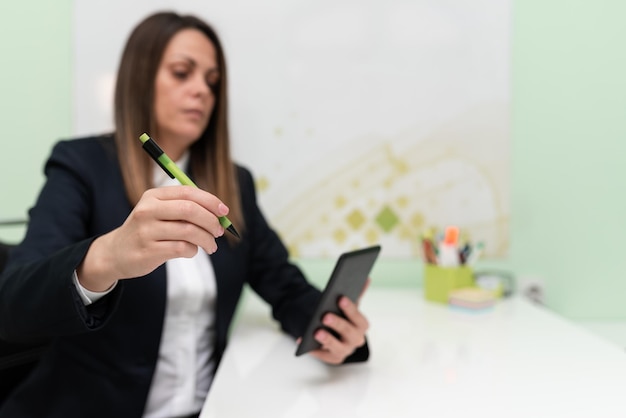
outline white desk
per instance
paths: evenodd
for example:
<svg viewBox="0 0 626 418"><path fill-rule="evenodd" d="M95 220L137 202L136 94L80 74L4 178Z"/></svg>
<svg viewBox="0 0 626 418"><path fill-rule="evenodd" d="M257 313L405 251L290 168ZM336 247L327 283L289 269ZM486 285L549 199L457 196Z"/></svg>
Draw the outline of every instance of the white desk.
<svg viewBox="0 0 626 418"><path fill-rule="evenodd" d="M279 332L269 317L268 308L254 295L249 294L200 418L291 417L549 417L626 417L626 354L623 350L546 310L521 299L503 301L490 311L475 313L452 310L446 306L423 302L420 289L383 289L372 287L364 297L362 307L372 324L368 335L371 351L369 363L334 367L326 365L309 356L295 357L293 340Z"/></svg>

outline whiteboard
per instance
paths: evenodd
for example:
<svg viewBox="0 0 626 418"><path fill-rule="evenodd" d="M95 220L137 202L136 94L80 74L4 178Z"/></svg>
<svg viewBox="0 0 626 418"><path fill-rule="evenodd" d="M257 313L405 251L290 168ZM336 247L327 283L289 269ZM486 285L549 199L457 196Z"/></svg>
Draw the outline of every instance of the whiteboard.
<svg viewBox="0 0 626 418"><path fill-rule="evenodd" d="M457 225L475 241L485 241L488 257L506 256L509 245L510 204L509 199L511 2L502 0L457 0L281 1L145 1L74 1L73 134L86 135L112 130L113 83L122 48L132 28L149 13L164 9L199 15L213 25L223 40L229 69L230 121L235 160L251 169L257 182L260 205L295 257L335 257L339 252L375 243L382 244L385 257L421 257L419 235L427 228Z"/></svg>

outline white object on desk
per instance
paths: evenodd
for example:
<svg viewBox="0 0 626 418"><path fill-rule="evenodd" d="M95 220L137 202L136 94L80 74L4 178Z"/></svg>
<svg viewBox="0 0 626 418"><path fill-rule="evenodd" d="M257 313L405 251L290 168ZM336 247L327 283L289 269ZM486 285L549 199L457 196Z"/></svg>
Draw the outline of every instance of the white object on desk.
<svg viewBox="0 0 626 418"><path fill-rule="evenodd" d="M626 417L626 403L623 398L626 387L626 354L619 348L550 312L521 299L498 302L492 310L474 313L451 310L447 306L423 301L421 289L382 289L373 287L364 295L361 308L372 324L368 336L372 355L368 363L335 367L326 365L309 356L294 357L295 344L272 323L266 306L254 295L249 295L202 412L201 418L246 417L438 417L622 417Z"/></svg>

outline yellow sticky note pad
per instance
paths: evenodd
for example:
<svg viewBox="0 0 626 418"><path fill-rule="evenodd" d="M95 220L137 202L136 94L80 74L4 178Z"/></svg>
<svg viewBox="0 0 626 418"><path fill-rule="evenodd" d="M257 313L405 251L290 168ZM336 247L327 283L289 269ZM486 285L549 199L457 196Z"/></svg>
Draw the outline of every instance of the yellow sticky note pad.
<svg viewBox="0 0 626 418"><path fill-rule="evenodd" d="M481 309L493 306L496 300L496 297L492 291L473 287L468 287L454 290L449 293L449 301L450 305L471 309Z"/></svg>

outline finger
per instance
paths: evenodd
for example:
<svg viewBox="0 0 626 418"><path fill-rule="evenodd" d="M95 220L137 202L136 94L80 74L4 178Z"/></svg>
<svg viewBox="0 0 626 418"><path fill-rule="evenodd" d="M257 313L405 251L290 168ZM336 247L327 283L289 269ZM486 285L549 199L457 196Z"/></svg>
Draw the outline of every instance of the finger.
<svg viewBox="0 0 626 418"><path fill-rule="evenodd" d="M159 200L149 202L139 205L135 208L135 216L140 219L147 220L153 219L157 221L183 221L187 223L193 224L205 230L205 233L211 234L214 237L218 237L224 234L224 228L220 225L219 220L216 215L194 201L186 200Z"/></svg>
<svg viewBox="0 0 626 418"><path fill-rule="evenodd" d="M339 364L350 354L355 350L339 340L328 331L321 329L314 334L314 338L321 344L321 348L311 351L311 354L322 361L333 364Z"/></svg>
<svg viewBox="0 0 626 418"><path fill-rule="evenodd" d="M310 355L326 363L334 365L338 365L342 363L345 359L345 357L339 357L336 353L332 353L328 351L321 349L317 349L319 350L314 350L309 352Z"/></svg>
<svg viewBox="0 0 626 418"><path fill-rule="evenodd" d="M149 190L150 194L160 200L188 200L193 201L211 212L217 216L224 216L228 214L229 210L227 206L218 198L212 194L192 186L168 186Z"/></svg>
<svg viewBox="0 0 626 418"><path fill-rule="evenodd" d="M344 296L342 296L339 301L338 305L349 322L353 324L360 330L364 333L369 329L369 322L367 319L358 308L359 307L348 298Z"/></svg>
<svg viewBox="0 0 626 418"><path fill-rule="evenodd" d="M198 246L189 242L181 240L177 241L170 240L168 241L157 241L153 247L153 256L160 261L157 266L173 258L193 258L198 252Z"/></svg>
<svg viewBox="0 0 626 418"><path fill-rule="evenodd" d="M207 233L205 229L198 226L192 223L181 221L163 221L158 224L156 228L160 229L155 234L156 241L183 241L197 247L201 247L207 254L213 254L217 249L217 244L215 238L211 233Z"/></svg>
<svg viewBox="0 0 626 418"><path fill-rule="evenodd" d="M157 205L149 202L145 202L137 206L125 224L134 230L133 236L140 247L149 248L152 242L161 241L184 241L203 248L207 253L212 254L216 249L215 237L222 235L224 230L216 217L193 202L183 201L188 208L188 214L177 215L175 209L177 205L176 200L175 201L161 202ZM163 220L158 218L173 218L177 220ZM186 220L180 220L176 218L183 218Z"/></svg>
<svg viewBox="0 0 626 418"><path fill-rule="evenodd" d="M198 247L184 241L152 241L149 246L144 246L137 251L138 248L122 251L122 253L114 258L115 262L110 264L115 267L114 279L123 279L142 276L152 271L170 259L182 257L191 258L198 252Z"/></svg>
<svg viewBox="0 0 626 418"><path fill-rule="evenodd" d="M361 328L346 319L336 315L328 313L323 318L323 324L327 327L335 332L339 335L338 339L344 344L351 347L359 347L365 343L365 334L366 328Z"/></svg>

